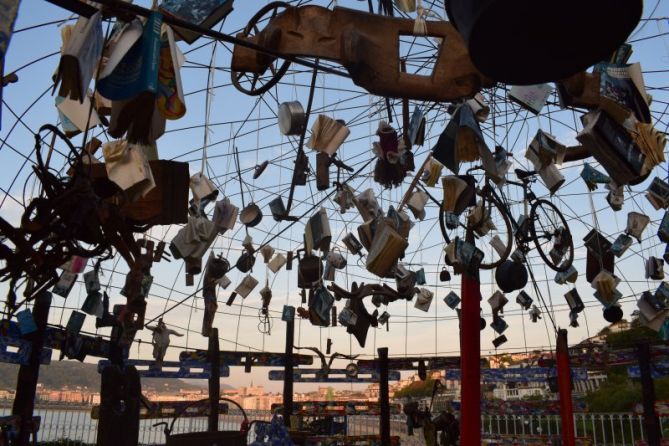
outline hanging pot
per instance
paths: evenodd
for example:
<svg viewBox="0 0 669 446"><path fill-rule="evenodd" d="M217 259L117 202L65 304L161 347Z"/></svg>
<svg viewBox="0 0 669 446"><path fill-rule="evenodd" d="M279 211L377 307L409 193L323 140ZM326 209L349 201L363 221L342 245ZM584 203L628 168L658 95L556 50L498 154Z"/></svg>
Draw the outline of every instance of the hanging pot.
<svg viewBox="0 0 669 446"><path fill-rule="evenodd" d="M244 251L236 263L236 268L241 272L245 273L251 270L255 262L255 258L252 254L247 251Z"/></svg>
<svg viewBox="0 0 669 446"><path fill-rule="evenodd" d="M278 118L279 128L282 134L287 135L301 135L306 125L306 116L302 104L298 101L283 102L279 107L278 114Z"/></svg>
<svg viewBox="0 0 669 446"><path fill-rule="evenodd" d="M461 34L469 51L473 64L484 74L498 81L514 85L532 85L566 78L608 58L624 42L641 18L643 4L642 0L566 0L559 2L539 2L527 0L450 0L445 4L449 19Z"/></svg>
<svg viewBox="0 0 669 446"><path fill-rule="evenodd" d="M240 221L248 227L254 227L261 222L263 216L261 210L255 203L251 203L243 209L240 214Z"/></svg>

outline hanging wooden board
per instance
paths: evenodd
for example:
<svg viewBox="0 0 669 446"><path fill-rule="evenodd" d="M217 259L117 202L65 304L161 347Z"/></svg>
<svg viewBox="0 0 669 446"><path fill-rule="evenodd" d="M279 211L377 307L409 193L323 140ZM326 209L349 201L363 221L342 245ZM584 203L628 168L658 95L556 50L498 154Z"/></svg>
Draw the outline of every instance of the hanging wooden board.
<svg viewBox="0 0 669 446"><path fill-rule="evenodd" d="M23 339L7 336L0 336L0 362L23 365L28 365L30 356L32 351L32 342ZM51 360L52 350L47 348L43 348L39 364L46 365L50 364Z"/></svg>
<svg viewBox="0 0 669 446"><path fill-rule="evenodd" d="M206 363L189 361L164 361L161 366L157 366L153 360L127 360L124 364L135 366L141 377L150 378L168 378L191 379L209 379L211 372L210 366ZM110 361L104 360L98 362L98 372L102 374L102 370L110 364ZM220 371L220 377L228 377L230 372L229 367L225 366L221 366Z"/></svg>
<svg viewBox="0 0 669 446"><path fill-rule="evenodd" d="M151 408L140 406L140 419L157 419L172 418L178 414L182 414L178 418L183 418L206 417L208 414L208 406L195 404L187 408L186 407L194 402L190 401L157 401L151 403ZM91 408L91 419L98 420L100 412L100 406L96 405ZM227 414L229 409L227 404L221 402L219 405L219 414Z"/></svg>
<svg viewBox="0 0 669 446"><path fill-rule="evenodd" d="M294 382L329 383L368 383L379 382L380 377L378 372L369 370L359 370L357 376L352 378L348 376L346 369L331 369L327 377L323 374L321 369L295 369L293 373ZM271 370L269 373L269 380L276 381L283 381L285 375L283 370ZM398 381L401 379L399 371L389 371L389 381Z"/></svg>
<svg viewBox="0 0 669 446"><path fill-rule="evenodd" d="M266 367L281 367L285 366L285 357L284 353L252 352L244 352L220 351L220 358L221 365L234 366L246 366L247 358L250 358L252 362L251 366ZM182 351L179 357L180 361L203 362L208 362L206 350L196 350L194 351ZM293 359L294 365L313 365L313 357L308 355L294 354Z"/></svg>
<svg viewBox="0 0 669 446"><path fill-rule="evenodd" d="M82 354L95 357L108 358L110 350L110 342L100 337L96 337L82 334L78 334L77 337L83 340L83 344L81 348ZM46 331L45 347L60 350L64 344L67 338L67 331L63 328L48 327ZM123 354L124 359L128 357L128 348L125 348Z"/></svg>

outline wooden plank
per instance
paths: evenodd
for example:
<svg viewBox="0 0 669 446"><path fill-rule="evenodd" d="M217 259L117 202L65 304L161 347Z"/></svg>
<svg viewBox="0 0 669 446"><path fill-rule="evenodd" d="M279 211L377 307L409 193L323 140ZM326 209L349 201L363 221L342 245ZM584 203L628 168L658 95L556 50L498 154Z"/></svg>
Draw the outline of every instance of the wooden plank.
<svg viewBox="0 0 669 446"><path fill-rule="evenodd" d="M417 370L419 361L424 361L428 370L451 368L460 368L460 356L450 356L448 357L408 357L388 358L389 367L394 370ZM358 360L357 362L359 369L365 369L378 370L379 366L378 359L374 359L370 360ZM485 365L486 361L482 359L480 364Z"/></svg>
<svg viewBox="0 0 669 446"><path fill-rule="evenodd" d="M148 378L163 378L186 379L209 379L211 375L211 368L209 364L197 362L179 361L164 361L161 367L157 367L154 360L128 360L124 362L127 365L132 365L136 367L141 377ZM98 373L101 373L111 362L107 360L98 361ZM229 366L220 366L220 377L228 377L230 372Z"/></svg>
<svg viewBox="0 0 669 446"><path fill-rule="evenodd" d="M0 336L0 362L24 365L28 365L32 349L32 343L24 339L16 338L8 336ZM47 365L51 363L52 350L48 348L43 348L41 353L40 360L40 365Z"/></svg>
<svg viewBox="0 0 669 446"><path fill-rule="evenodd" d="M37 382L38 382L42 351L45 343L45 334L52 297L50 292L44 291L37 295L33 309L33 315L37 330L24 337L33 344L28 364L20 366L18 374L15 398L13 403L12 414L19 416L21 420L19 432L13 444L21 446L28 446L32 428L32 422L35 401Z"/></svg>

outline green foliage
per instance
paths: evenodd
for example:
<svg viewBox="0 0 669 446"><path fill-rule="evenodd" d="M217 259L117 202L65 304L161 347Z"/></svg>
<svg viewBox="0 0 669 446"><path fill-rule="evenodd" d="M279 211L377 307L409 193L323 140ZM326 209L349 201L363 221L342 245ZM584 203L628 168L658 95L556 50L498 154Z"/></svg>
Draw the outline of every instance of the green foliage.
<svg viewBox="0 0 669 446"><path fill-rule="evenodd" d="M607 381L603 383L597 391L591 392L585 397L591 412L626 412L631 411L635 403L641 401L641 388L638 382L634 382L624 374L612 373L609 376Z"/></svg>
<svg viewBox="0 0 669 446"><path fill-rule="evenodd" d="M611 349L634 347L638 343L642 341L658 342L660 340L657 333L651 329L644 326L637 325L630 329L625 331L610 333L606 336L606 342Z"/></svg>
<svg viewBox="0 0 669 446"><path fill-rule="evenodd" d="M628 378L624 370L610 372L607 382L606 380L597 391L592 392L587 395L586 399L590 412L624 412L631 411L636 403L642 403L642 397L641 386L638 380L632 380ZM656 400L665 400L669 399L669 377L654 380Z"/></svg>
<svg viewBox="0 0 669 446"><path fill-rule="evenodd" d="M406 387L395 392L394 397L398 398L413 397L411 398L420 397L431 397L434 385L434 380L429 378L424 381L417 381L412 383Z"/></svg>

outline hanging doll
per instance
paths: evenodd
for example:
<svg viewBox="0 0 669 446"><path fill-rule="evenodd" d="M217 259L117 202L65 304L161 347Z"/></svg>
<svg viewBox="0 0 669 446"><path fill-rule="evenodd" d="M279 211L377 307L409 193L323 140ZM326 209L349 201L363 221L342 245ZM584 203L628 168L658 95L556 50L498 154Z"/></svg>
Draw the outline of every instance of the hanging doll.
<svg viewBox="0 0 669 446"><path fill-rule="evenodd" d="M180 337L184 335L168 328L160 317L157 326L147 326L146 329L153 331L152 345L153 343L153 356L155 360L155 365L158 367L162 366L163 361L166 351L170 344L170 335L174 335Z"/></svg>

